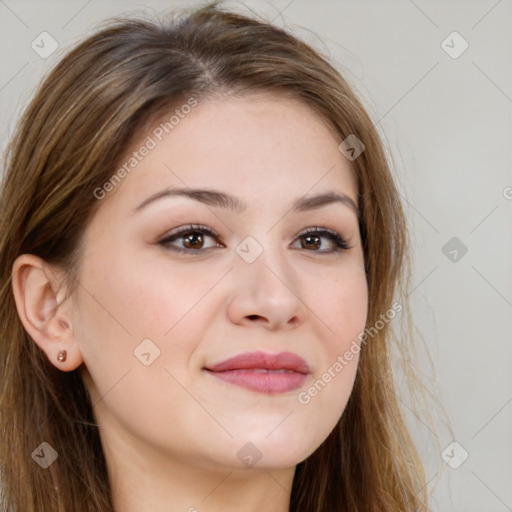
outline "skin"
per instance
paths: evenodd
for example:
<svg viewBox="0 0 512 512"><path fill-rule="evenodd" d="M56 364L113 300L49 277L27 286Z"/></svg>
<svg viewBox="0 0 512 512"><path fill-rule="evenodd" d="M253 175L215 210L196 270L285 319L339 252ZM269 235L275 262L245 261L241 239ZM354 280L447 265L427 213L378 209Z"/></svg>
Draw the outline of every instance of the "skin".
<svg viewBox="0 0 512 512"><path fill-rule="evenodd" d="M20 256L13 267L13 287L19 314L27 331L56 367L67 372L79 367L91 395L110 474L116 512L155 511L287 511L295 467L317 448L337 424L349 398L357 367L357 355L306 405L298 402L298 394L311 386L348 348L365 326L367 310L367 287L357 214L346 203L336 202L304 212L290 212L294 200L336 190L357 202L357 184L349 163L338 149L339 141L318 115L297 100L254 94L246 96L204 100L108 194L85 231L78 290L72 302L62 300L62 275L33 254ZM270 353L292 351L307 360L310 372L302 388L270 396L218 380L202 368L255 349ZM151 195L169 187L211 188L235 196L247 204L242 213L177 196L158 199L134 213L134 209ZM191 248L183 236L165 246L158 244L172 230L192 223L207 226L218 234L218 239L206 235ZM330 228L344 237L351 248L333 253L322 253L336 245L323 235L307 246L302 231L319 226ZM253 263L247 263L235 250L250 235L264 251ZM161 354L147 367L133 353L144 339L151 339ZM250 442L262 457L253 467L245 466L236 453ZM141 146L150 132L144 132L127 155ZM60 349L68 350L66 362L56 361ZM173 252L173 247L187 248L187 254Z"/></svg>

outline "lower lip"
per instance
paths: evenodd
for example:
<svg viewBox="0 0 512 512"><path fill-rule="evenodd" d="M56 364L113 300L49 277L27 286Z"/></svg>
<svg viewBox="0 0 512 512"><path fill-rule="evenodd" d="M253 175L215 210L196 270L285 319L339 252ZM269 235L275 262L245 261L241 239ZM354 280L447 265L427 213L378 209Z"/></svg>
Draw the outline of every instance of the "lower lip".
<svg viewBox="0 0 512 512"><path fill-rule="evenodd" d="M219 372L209 371L210 374L226 382L254 391L266 394L273 394L282 393L300 388L305 382L307 375L296 372L286 373L270 372L257 372L249 370L228 370Z"/></svg>

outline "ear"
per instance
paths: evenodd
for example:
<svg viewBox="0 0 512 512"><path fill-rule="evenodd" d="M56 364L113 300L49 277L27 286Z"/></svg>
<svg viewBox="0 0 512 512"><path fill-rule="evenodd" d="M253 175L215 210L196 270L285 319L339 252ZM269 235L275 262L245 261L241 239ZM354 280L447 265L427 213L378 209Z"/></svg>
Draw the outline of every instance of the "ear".
<svg viewBox="0 0 512 512"><path fill-rule="evenodd" d="M63 280L53 268L39 257L29 254L23 254L15 260L12 270L12 288L19 317L25 329L30 336L45 353L52 364L62 371L73 371L84 361L77 342L74 337L72 325L72 312L67 302L61 305L65 292ZM67 354L65 361L59 361L58 356L62 350L66 350Z"/></svg>

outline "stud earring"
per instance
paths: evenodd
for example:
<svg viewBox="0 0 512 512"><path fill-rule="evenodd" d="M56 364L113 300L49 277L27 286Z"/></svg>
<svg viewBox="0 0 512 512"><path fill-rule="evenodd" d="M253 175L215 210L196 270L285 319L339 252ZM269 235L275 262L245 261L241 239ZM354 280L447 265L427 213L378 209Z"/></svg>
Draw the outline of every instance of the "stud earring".
<svg viewBox="0 0 512 512"><path fill-rule="evenodd" d="M66 361L67 356L67 352L66 350L62 350L58 353L58 357L57 358L59 362L63 362Z"/></svg>

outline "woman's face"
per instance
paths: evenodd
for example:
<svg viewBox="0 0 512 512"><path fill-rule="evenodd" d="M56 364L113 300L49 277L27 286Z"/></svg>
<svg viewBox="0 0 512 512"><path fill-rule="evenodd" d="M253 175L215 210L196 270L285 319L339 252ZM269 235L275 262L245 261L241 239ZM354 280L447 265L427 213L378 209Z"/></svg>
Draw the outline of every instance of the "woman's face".
<svg viewBox="0 0 512 512"><path fill-rule="evenodd" d="M201 101L166 134L159 122L140 137L120 164L131 171L106 195L86 231L73 328L84 361L83 376L90 391L102 437L109 447L127 448L126 453L171 459L208 468L232 467L288 468L305 459L320 445L337 423L349 398L357 367L357 354L340 370L339 357L352 347L366 325L367 289L357 213L357 184L349 163L337 148L339 143L317 115L296 100L260 95L242 97ZM217 364L243 354L242 359L211 371ZM304 359L307 369L289 355Z"/></svg>

